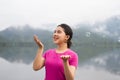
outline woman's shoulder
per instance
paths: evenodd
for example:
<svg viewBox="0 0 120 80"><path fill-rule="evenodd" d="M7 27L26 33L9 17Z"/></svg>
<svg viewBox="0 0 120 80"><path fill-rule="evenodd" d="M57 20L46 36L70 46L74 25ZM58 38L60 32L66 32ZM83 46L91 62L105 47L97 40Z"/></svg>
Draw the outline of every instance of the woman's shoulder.
<svg viewBox="0 0 120 80"><path fill-rule="evenodd" d="M54 51L54 49L49 49L44 52L46 53L50 53Z"/></svg>
<svg viewBox="0 0 120 80"><path fill-rule="evenodd" d="M50 49L46 50L43 54L45 57L48 56L53 55L54 51L54 49Z"/></svg>
<svg viewBox="0 0 120 80"><path fill-rule="evenodd" d="M70 49L68 49L67 53L71 55L76 55L77 57L77 54L74 50Z"/></svg>

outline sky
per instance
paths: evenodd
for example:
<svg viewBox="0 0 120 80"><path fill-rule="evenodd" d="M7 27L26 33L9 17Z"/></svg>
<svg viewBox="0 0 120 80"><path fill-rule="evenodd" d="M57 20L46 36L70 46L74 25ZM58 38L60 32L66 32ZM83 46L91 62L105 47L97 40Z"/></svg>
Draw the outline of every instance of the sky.
<svg viewBox="0 0 120 80"><path fill-rule="evenodd" d="M20 26L28 24L36 28L39 27L43 27L40 25L45 24L57 24L66 23L72 25L79 23L87 22L91 23L95 23L97 21L101 21L106 19L112 16L116 15L120 15L120 0L0 0L0 30L1 30L10 26Z"/></svg>

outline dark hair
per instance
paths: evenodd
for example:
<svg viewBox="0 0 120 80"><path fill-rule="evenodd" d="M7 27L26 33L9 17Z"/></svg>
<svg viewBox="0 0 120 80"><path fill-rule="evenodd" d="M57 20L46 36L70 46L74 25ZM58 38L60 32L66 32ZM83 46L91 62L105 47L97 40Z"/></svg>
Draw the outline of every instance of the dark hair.
<svg viewBox="0 0 120 80"><path fill-rule="evenodd" d="M66 24L61 24L57 26L60 27L58 26L62 27L64 30L65 34L70 36L67 42L67 47L70 48L72 44L71 40L73 35L73 32L70 26Z"/></svg>

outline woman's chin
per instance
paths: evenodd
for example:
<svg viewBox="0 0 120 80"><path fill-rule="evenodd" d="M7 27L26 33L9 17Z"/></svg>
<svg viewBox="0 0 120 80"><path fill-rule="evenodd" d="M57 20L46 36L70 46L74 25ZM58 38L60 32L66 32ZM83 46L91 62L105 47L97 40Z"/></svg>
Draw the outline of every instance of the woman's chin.
<svg viewBox="0 0 120 80"><path fill-rule="evenodd" d="M58 42L57 41L53 41L53 43L57 44Z"/></svg>
<svg viewBox="0 0 120 80"><path fill-rule="evenodd" d="M58 41L54 41L53 40L54 44L58 45L59 44Z"/></svg>

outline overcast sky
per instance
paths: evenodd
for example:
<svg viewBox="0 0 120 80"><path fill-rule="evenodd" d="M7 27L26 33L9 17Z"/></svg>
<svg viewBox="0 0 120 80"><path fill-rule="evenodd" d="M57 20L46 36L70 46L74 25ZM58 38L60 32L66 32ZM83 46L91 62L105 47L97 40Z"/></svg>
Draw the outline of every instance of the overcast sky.
<svg viewBox="0 0 120 80"><path fill-rule="evenodd" d="M100 21L115 15L120 15L120 0L0 0L0 29L2 29L10 26L17 25L23 25L28 24L34 27L37 27L41 25L41 24L54 23L58 24L62 23L75 24L84 22L88 22L92 23L96 21Z"/></svg>

